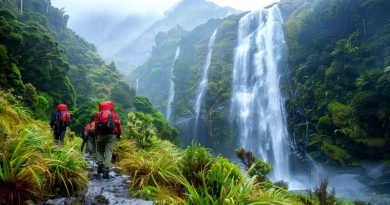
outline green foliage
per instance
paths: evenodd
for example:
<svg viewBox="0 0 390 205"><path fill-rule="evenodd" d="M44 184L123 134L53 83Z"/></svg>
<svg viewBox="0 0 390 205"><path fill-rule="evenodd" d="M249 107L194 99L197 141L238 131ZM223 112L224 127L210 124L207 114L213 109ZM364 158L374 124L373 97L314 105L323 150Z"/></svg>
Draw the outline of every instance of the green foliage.
<svg viewBox="0 0 390 205"><path fill-rule="evenodd" d="M257 175L259 182L263 182L267 180L266 175L270 173L273 169L273 167L270 163L262 161L255 156L253 154L251 151L247 151L243 148L236 148L235 151L237 156L245 166L246 170L248 171L248 175L252 177Z"/></svg>
<svg viewBox="0 0 390 205"><path fill-rule="evenodd" d="M228 187L233 184L240 184L243 179L244 181L244 177L241 172L240 168L236 165L230 162L225 158L218 156L218 157L211 166L209 171L207 173L207 182L208 192L214 198L218 198L220 195L224 187Z"/></svg>
<svg viewBox="0 0 390 205"><path fill-rule="evenodd" d="M288 60L292 81L283 83L291 90L290 94L293 99L289 101L287 105L289 116L289 132L297 131L294 124L304 123L303 119L309 124L317 124L309 128L308 133L302 132L295 132L296 140L305 139L305 136L312 136L306 144L309 151L318 154L318 150L326 156L323 160L336 162L340 165L351 163L356 159L388 159L390 149L384 147L388 146L387 134L389 129L388 108L389 87L388 74L384 68L388 67L390 62L388 56L390 47L384 42L388 42L390 35L388 20L390 15L384 8L390 6L390 2L382 0L374 1L367 0L357 1L350 0L342 1L283 0L280 5L286 21L286 39L289 45L289 55Z"/></svg>
<svg viewBox="0 0 390 205"><path fill-rule="evenodd" d="M147 114L145 115L137 114L137 118L138 118L143 121L143 116L148 116L148 115L152 116L150 117L145 121L147 121L151 118L152 123L156 130L156 133L160 139L169 140L174 143L177 144L179 143L178 138L178 130L170 126L169 125L168 123L164 118L163 114L154 108L152 104L149 100L149 99L143 96L136 96L133 103L135 108L137 112L141 112Z"/></svg>
<svg viewBox="0 0 390 205"><path fill-rule="evenodd" d="M180 34L182 31L183 35L187 32L182 28L177 26L166 32L160 32L156 35L155 40L157 46L152 49L152 55L148 61L134 70L132 78L133 82L139 77L139 87L137 91L139 95L143 95L150 99L151 103L161 112L165 111L166 106L166 102L165 102L168 98L170 78L170 71L175 62L174 63L174 59L177 47L181 37Z"/></svg>
<svg viewBox="0 0 390 205"><path fill-rule="evenodd" d="M251 176L257 176L258 178L261 182L266 180L267 179L266 176L268 174L273 170L273 166L270 163L262 161L263 160L258 159L252 166L248 171L248 174Z"/></svg>
<svg viewBox="0 0 390 205"><path fill-rule="evenodd" d="M328 159L328 161L336 161L340 165L344 165L349 162L350 162L351 158L351 156L343 149L337 146L331 144L327 142L322 142L320 149Z"/></svg>
<svg viewBox="0 0 390 205"><path fill-rule="evenodd" d="M331 114L333 123L337 126L342 127L346 126L351 123L349 122L354 113L354 110L350 107L346 105L344 105L340 103L334 102L336 103L330 103L328 106L328 108Z"/></svg>
<svg viewBox="0 0 390 205"><path fill-rule="evenodd" d="M290 189L287 187L289 187L289 183L286 181L281 180L279 181L274 182L274 184L275 186L285 190L286 190Z"/></svg>
<svg viewBox="0 0 390 205"><path fill-rule="evenodd" d="M47 186L51 193L58 193L62 195L72 196L76 191L80 191L87 187L89 179L88 179L86 171L87 163L82 157L81 153L72 148L65 150L61 148L55 147L51 147L47 149L47 155L50 157L46 166L50 174L47 180Z"/></svg>
<svg viewBox="0 0 390 205"><path fill-rule="evenodd" d="M139 148L136 152L129 150L127 151L131 153L127 155L126 158L120 161L120 166L124 169L125 173L129 174L133 179L130 186L130 190L136 191L137 190L141 190L147 187L165 185L175 187L177 183L172 178L172 174L175 173L175 169L177 165L178 157L178 152L177 148L167 141L156 141L148 150L144 150Z"/></svg>
<svg viewBox="0 0 390 205"><path fill-rule="evenodd" d="M144 149L149 149L157 138L156 130L152 123L153 117L150 115L137 112L136 113L130 112L128 115L128 121L126 126L125 127L125 139L130 139L134 140L139 148Z"/></svg>
<svg viewBox="0 0 390 205"><path fill-rule="evenodd" d="M24 204L25 201L30 200L37 201L42 198L43 192L43 183L40 177L45 172L45 168L39 163L39 156L37 152L34 152L26 141L29 139L26 136L20 140L14 139L3 141L0 156L0 202L8 204Z"/></svg>
<svg viewBox="0 0 390 205"><path fill-rule="evenodd" d="M80 130L89 119L81 118L84 112L91 113L90 101L96 97L100 100L112 100L116 103L116 107L125 124L127 111L132 109L132 100L135 95L135 90L126 83L114 63L106 65L97 53L95 46L87 42L67 27L68 17L64 10L53 7L44 1L31 0L23 4L23 15L20 15L19 7L12 0L1 4L0 15L0 65L2 69L0 73L0 88L8 90L12 89L14 94L23 98L22 102L33 112L33 117L40 119L48 119L56 105L62 103L67 104L73 115L72 128L80 134ZM100 94L103 90L105 95Z"/></svg>

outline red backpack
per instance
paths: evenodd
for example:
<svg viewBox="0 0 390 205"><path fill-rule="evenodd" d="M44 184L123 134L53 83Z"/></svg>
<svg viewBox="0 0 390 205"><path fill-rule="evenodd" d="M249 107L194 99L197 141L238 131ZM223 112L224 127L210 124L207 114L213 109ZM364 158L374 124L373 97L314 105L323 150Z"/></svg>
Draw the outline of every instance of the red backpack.
<svg viewBox="0 0 390 205"><path fill-rule="evenodd" d="M57 106L56 120L57 126L69 126L70 124L71 116L70 118L70 113L69 113L66 105L65 104L61 104Z"/></svg>
<svg viewBox="0 0 390 205"><path fill-rule="evenodd" d="M115 124L117 119L116 118L116 113L112 110L114 110L114 104L110 101L106 101L108 102L103 102L99 104L99 111L98 118L96 126L99 131L100 134L115 134Z"/></svg>
<svg viewBox="0 0 390 205"><path fill-rule="evenodd" d="M95 122L93 121L90 123L85 125L84 134L86 136L93 136L95 132Z"/></svg>

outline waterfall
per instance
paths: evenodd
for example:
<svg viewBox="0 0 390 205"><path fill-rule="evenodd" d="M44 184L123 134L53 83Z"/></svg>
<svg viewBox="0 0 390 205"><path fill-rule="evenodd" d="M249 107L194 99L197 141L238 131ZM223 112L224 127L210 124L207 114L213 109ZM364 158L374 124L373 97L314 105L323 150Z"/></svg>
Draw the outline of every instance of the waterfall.
<svg viewBox="0 0 390 205"><path fill-rule="evenodd" d="M21 10L21 14L23 14L23 0L21 0L21 4L20 8Z"/></svg>
<svg viewBox="0 0 390 205"><path fill-rule="evenodd" d="M139 76L136 80L136 92L138 92L139 84Z"/></svg>
<svg viewBox="0 0 390 205"><path fill-rule="evenodd" d="M269 162L274 166L274 170L270 173L270 178L274 180L289 180L289 156L287 140L288 136L284 106L285 101L282 97L279 87L279 78L283 65L282 61L285 57L286 47L283 34L283 22L280 10L277 5L270 8L258 11L254 11L241 18L238 27L238 44L235 51L234 61L232 98L230 110L230 118L232 125L239 129L236 131L240 145L248 151L252 151L254 155L263 160Z"/></svg>
<svg viewBox="0 0 390 205"><path fill-rule="evenodd" d="M47 10L46 8L47 11L47 15L49 12L50 0L47 0Z"/></svg>
<svg viewBox="0 0 390 205"><path fill-rule="evenodd" d="M173 78L173 74L174 64L178 57L180 53L180 49L181 48L177 47L176 52L174 59L173 64L170 71L170 79L169 92L167 105L166 118L167 121L170 122L171 114L172 110L171 108L171 104L173 101L175 93L174 86L175 86L174 83L172 79Z"/></svg>
<svg viewBox="0 0 390 205"><path fill-rule="evenodd" d="M202 71L202 76L201 81L199 84L196 97L194 106L194 110L196 113L195 123L194 134L194 139L197 139L198 134L198 127L199 115L201 107L204 103L204 97L205 91L207 87L208 81L208 71L210 66L214 42L215 42L215 38L217 33L217 30L215 30L211 37L209 41L208 48L208 52L205 63L204 63Z"/></svg>

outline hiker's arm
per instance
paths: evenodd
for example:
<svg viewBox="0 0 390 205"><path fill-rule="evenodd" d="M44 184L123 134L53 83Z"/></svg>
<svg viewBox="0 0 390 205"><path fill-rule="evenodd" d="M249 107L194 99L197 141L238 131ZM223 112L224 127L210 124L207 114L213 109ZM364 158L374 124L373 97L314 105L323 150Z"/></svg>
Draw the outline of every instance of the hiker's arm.
<svg viewBox="0 0 390 205"><path fill-rule="evenodd" d="M56 112L54 112L51 117L50 122L49 124L51 128L53 128L55 123L54 123L56 115Z"/></svg>

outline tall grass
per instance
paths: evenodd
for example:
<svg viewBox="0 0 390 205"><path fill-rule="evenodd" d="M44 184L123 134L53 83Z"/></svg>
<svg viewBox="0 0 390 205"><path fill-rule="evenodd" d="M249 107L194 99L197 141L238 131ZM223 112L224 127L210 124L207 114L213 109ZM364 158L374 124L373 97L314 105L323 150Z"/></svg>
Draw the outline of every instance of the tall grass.
<svg viewBox="0 0 390 205"><path fill-rule="evenodd" d="M35 202L40 201L43 197L60 193L69 196L76 191L86 187L88 180L86 170L87 163L78 151L73 148L79 144L77 140L73 140L66 146L60 147L55 144L47 122L43 122L32 119L31 112L16 100L11 94L0 91L0 178L0 204L12 205L17 204L24 204L28 200Z"/></svg>
<svg viewBox="0 0 390 205"><path fill-rule="evenodd" d="M146 151L141 149L133 154L128 154L126 159L120 161L120 165L124 170L128 174L133 177L131 185L132 190L140 190L148 186L170 185L175 182L171 177L177 165L178 158L177 157L178 153L177 149L173 146L169 145L169 142L162 142L154 145Z"/></svg>
<svg viewBox="0 0 390 205"><path fill-rule="evenodd" d="M187 147L182 153L179 163L179 168L184 177L196 186L201 185L203 179L199 178L199 173L209 170L211 166L213 161L213 157L210 150L204 147L199 143L193 141L190 146Z"/></svg>
<svg viewBox="0 0 390 205"><path fill-rule="evenodd" d="M186 205L238 205L236 204L245 205L267 205L271 204L280 205L289 205L294 204L287 196L285 192L284 192L279 189L270 189L265 191L261 190L259 185L255 177L236 183L233 180L228 183L228 179L224 185L219 189L220 195L214 197L208 188L207 182L198 188L188 181L182 174L178 176L174 176L181 184L185 186L186 190L184 197L177 197L171 198L169 204ZM202 172L202 178L206 180L206 173Z"/></svg>
<svg viewBox="0 0 390 205"><path fill-rule="evenodd" d="M0 201L6 204L22 204L27 200L37 201L42 198L43 192L43 183L41 179L43 174L47 172L44 162L40 159L40 155L30 146L28 146L28 135L19 140L13 139L2 142L2 147L0 155Z"/></svg>
<svg viewBox="0 0 390 205"><path fill-rule="evenodd" d="M81 153L72 148L70 149L64 149L60 147L54 146L47 149L47 154L48 158L46 159L47 163L46 166L48 170L49 174L47 177L47 183L46 185L50 193L58 193L62 195L72 196L75 192L81 190L87 186L89 180L87 176L86 168L88 165L82 156Z"/></svg>

